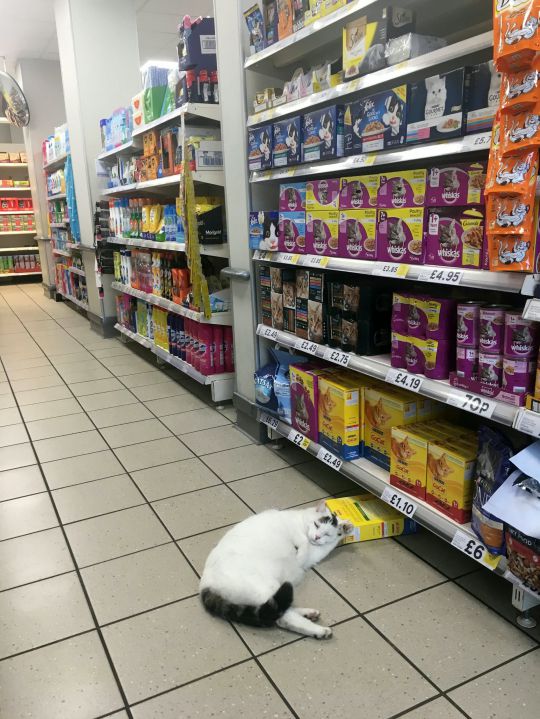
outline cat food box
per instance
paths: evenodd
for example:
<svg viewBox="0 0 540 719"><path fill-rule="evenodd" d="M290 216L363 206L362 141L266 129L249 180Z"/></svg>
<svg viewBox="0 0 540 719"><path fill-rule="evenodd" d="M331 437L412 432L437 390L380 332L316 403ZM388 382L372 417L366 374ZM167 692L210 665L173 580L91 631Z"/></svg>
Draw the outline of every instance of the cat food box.
<svg viewBox="0 0 540 719"><path fill-rule="evenodd" d="M394 426L411 424L417 421L417 412L416 401L411 399L410 393L401 392L392 388L386 389L380 389L367 387L364 391L364 420L365 424L364 437L364 453L367 458L386 469L390 469L391 443L391 428Z"/></svg>
<svg viewBox="0 0 540 719"><path fill-rule="evenodd" d="M275 122L273 126L273 167L277 168L296 165L301 161L301 133L302 123L301 116L296 116L283 121Z"/></svg>
<svg viewBox="0 0 540 719"><path fill-rule="evenodd" d="M442 167L430 168L428 175L426 193L426 206L460 206L484 204L484 189L486 178L486 163L478 162L476 163L458 163Z"/></svg>
<svg viewBox="0 0 540 719"><path fill-rule="evenodd" d="M250 212L249 241L250 248L255 250L278 251L278 229L279 217L277 212L271 211L258 211L256 212Z"/></svg>
<svg viewBox="0 0 540 719"><path fill-rule="evenodd" d="M339 209L351 209L355 210L360 209L377 208L377 197L379 185L379 174L370 174L372 175L356 176L341 178L339 204Z"/></svg>
<svg viewBox="0 0 540 719"><path fill-rule="evenodd" d="M341 520L350 522L353 526L353 533L342 538L341 544L346 544L409 534L417 531L416 521L406 518L403 514L372 494L366 493L359 495L342 498L326 500L326 505L330 511L334 512Z"/></svg>
<svg viewBox="0 0 540 719"><path fill-rule="evenodd" d="M305 114L303 118L303 129L302 162L315 162L344 156L344 107L340 105L333 105Z"/></svg>
<svg viewBox="0 0 540 719"><path fill-rule="evenodd" d="M372 260L376 260L376 239L377 211L374 209L359 209L355 210L341 210L339 213L339 256L348 258Z"/></svg>
<svg viewBox="0 0 540 719"><path fill-rule="evenodd" d="M416 170L406 170L388 173L383 173L379 175L379 188L377 198L377 206L380 208L391 208L414 207L423 206L425 201L427 170L423 169Z"/></svg>
<svg viewBox="0 0 540 719"><path fill-rule="evenodd" d="M465 134L487 131L491 130L495 114L499 106L502 75L496 71L493 59L470 67L469 87L465 119L466 125Z"/></svg>
<svg viewBox="0 0 540 719"><path fill-rule="evenodd" d="M454 440L429 443L427 465L426 501L447 516L462 524L470 521L474 483L474 474L477 451L476 443L467 442L459 438Z"/></svg>
<svg viewBox="0 0 540 719"><path fill-rule="evenodd" d="M248 169L251 171L258 171L272 168L272 162L273 134L272 124L266 124L248 131Z"/></svg>
<svg viewBox="0 0 540 719"><path fill-rule="evenodd" d="M422 264L424 260L424 219L425 213L424 208L403 208L399 209L393 209L377 210L377 260L411 264Z"/></svg>
<svg viewBox="0 0 540 719"><path fill-rule="evenodd" d="M308 211L305 213L306 231L306 250L307 254L334 256L338 256L339 232L339 213L337 209L332 211Z"/></svg>
<svg viewBox="0 0 540 719"><path fill-rule="evenodd" d="M298 182L296 183L285 183L280 185L279 204L279 212L298 212L305 211L306 207L306 182Z"/></svg>
<svg viewBox="0 0 540 719"><path fill-rule="evenodd" d="M429 436L426 428L421 425L413 424L409 426L396 426L391 428L390 482L390 484L407 493L424 500L426 491L427 460Z"/></svg>
<svg viewBox="0 0 540 719"><path fill-rule="evenodd" d="M332 179L311 180L306 183L306 211L325 211L338 209L339 205L340 181L337 177Z"/></svg>
<svg viewBox="0 0 540 719"><path fill-rule="evenodd" d="M338 456L345 460L352 460L361 456L360 443L360 389L361 379L357 380L344 375L337 376L320 376L319 382L318 422L319 430L319 443Z"/></svg>
<svg viewBox="0 0 540 719"><path fill-rule="evenodd" d="M304 211L299 212L279 212L278 248L280 252L305 253L306 249L306 216Z"/></svg>
<svg viewBox="0 0 540 719"><path fill-rule="evenodd" d="M291 365L289 370L292 413L292 425L297 430L313 441L318 442L318 400L319 394L318 385L320 376L338 371L337 368L323 367L314 363L308 363L301 365Z"/></svg>
<svg viewBox="0 0 540 719"><path fill-rule="evenodd" d="M427 209L425 260L427 264L432 264L453 267L466 267L481 269L484 238L484 208L479 205L469 207L432 207Z"/></svg>
<svg viewBox="0 0 540 719"><path fill-rule="evenodd" d="M322 343L325 338L323 310L324 294L324 273L300 268L296 270L296 335L303 339L308 339L313 342Z"/></svg>
<svg viewBox="0 0 540 719"><path fill-rule="evenodd" d="M461 136L464 132L464 117L466 86L468 79L468 71L465 67L451 71L409 84L409 99L406 131L407 143L427 142Z"/></svg>
<svg viewBox="0 0 540 719"><path fill-rule="evenodd" d="M271 295L271 289L270 266L266 265L258 265L259 294L261 313L261 323L267 326L272 326Z"/></svg>
<svg viewBox="0 0 540 719"><path fill-rule="evenodd" d="M271 305L272 327L279 330L289 331L294 333L296 325L296 274L294 269L275 267L270 267L271 293Z"/></svg>
<svg viewBox="0 0 540 719"><path fill-rule="evenodd" d="M348 104L345 113L345 155L384 150L404 144L406 135L407 101L407 85L401 85Z"/></svg>

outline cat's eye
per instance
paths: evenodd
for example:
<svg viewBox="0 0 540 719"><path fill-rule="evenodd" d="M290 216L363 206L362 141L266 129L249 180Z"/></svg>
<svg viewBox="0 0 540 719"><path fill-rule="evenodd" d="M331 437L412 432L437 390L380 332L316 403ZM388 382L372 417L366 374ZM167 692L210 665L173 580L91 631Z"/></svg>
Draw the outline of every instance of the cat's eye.
<svg viewBox="0 0 540 719"><path fill-rule="evenodd" d="M319 524L318 522L314 522L315 528L317 528L318 529L320 525Z"/></svg>

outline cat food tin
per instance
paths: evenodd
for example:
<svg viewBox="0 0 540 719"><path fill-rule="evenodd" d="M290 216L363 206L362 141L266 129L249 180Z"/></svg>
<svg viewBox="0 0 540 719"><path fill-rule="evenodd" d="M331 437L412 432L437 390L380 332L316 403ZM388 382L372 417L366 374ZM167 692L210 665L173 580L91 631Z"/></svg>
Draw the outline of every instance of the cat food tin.
<svg viewBox="0 0 540 719"><path fill-rule="evenodd" d="M459 377L476 380L478 376L479 351L475 348L463 347L458 346L456 350L456 372Z"/></svg>
<svg viewBox="0 0 540 719"><path fill-rule="evenodd" d="M459 303L457 307L457 346L479 348L479 323L480 309L483 304L475 301L467 301L469 302Z"/></svg>
<svg viewBox="0 0 540 719"><path fill-rule="evenodd" d="M339 238L339 212L335 210L333 211L320 211L306 212L305 216L306 220L306 250L307 254L334 256L338 256Z"/></svg>
<svg viewBox="0 0 540 719"><path fill-rule="evenodd" d="M301 254L306 252L306 221L304 212L279 212L279 223L278 246L279 251L297 253Z"/></svg>
<svg viewBox="0 0 540 719"><path fill-rule="evenodd" d="M492 305L488 305L480 308L479 321L479 349L485 353L498 354L502 354L504 349L505 317L507 308L503 306Z"/></svg>
<svg viewBox="0 0 540 719"><path fill-rule="evenodd" d="M424 208L402 208L400 209L392 209L378 210L377 221L377 260L413 264L422 264L424 260Z"/></svg>
<svg viewBox="0 0 540 719"><path fill-rule="evenodd" d="M506 312L504 335L504 353L506 357L514 357L529 358L534 356L538 348L538 323L523 318L520 312Z"/></svg>
<svg viewBox="0 0 540 719"><path fill-rule="evenodd" d="M426 191L426 206L458 206L484 204L484 188L486 177L486 163L457 163L450 166L430 168L428 176Z"/></svg>
<svg viewBox="0 0 540 719"><path fill-rule="evenodd" d="M297 183L285 183L280 185L279 204L279 212L301 212L306 210L306 182L299 182Z"/></svg>
<svg viewBox="0 0 540 719"><path fill-rule="evenodd" d="M501 354L490 354L480 351L478 357L478 378L480 382L490 385L500 387L502 382L503 359Z"/></svg>
<svg viewBox="0 0 540 719"><path fill-rule="evenodd" d="M377 208L377 196L379 185L379 175L373 174L369 175L341 178L341 182L339 202L340 209L352 209L373 208Z"/></svg>
<svg viewBox="0 0 540 719"><path fill-rule="evenodd" d="M426 258L426 263L437 265L459 267L469 267L477 269L481 267L484 232L484 212L481 206L471 207L435 207L427 209Z"/></svg>
<svg viewBox="0 0 540 719"><path fill-rule="evenodd" d="M516 394L527 394L533 389L535 378L535 369L534 362L530 359L511 357L503 357L502 390Z"/></svg>
<svg viewBox="0 0 540 719"><path fill-rule="evenodd" d="M333 179L311 180L306 183L306 204L305 206L307 211L330 211L339 208L340 178L333 178Z"/></svg>
<svg viewBox="0 0 540 719"><path fill-rule="evenodd" d="M416 170L405 170L397 172L387 173L382 173L379 177L379 186L377 204L378 208L389 208L414 207L423 206L425 201L426 182L427 170L423 169Z"/></svg>
<svg viewBox="0 0 540 719"><path fill-rule="evenodd" d="M377 211L374 209L361 209L355 210L339 211L339 256L349 258L371 260L376 260L376 225Z"/></svg>

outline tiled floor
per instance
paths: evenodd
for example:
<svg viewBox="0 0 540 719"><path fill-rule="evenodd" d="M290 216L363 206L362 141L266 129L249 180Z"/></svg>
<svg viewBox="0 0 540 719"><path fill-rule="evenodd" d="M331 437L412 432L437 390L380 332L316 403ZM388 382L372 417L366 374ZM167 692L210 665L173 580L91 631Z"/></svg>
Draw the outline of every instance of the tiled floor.
<svg viewBox="0 0 540 719"><path fill-rule="evenodd" d="M537 719L540 702L540 627L527 634L515 626L508 585L427 532L395 540L384 540L338 549L296 590L298 604L320 608L323 621L335 627L332 640L321 643L276 629L256 630L213 619L202 610L197 597L198 579L207 554L230 525L264 508L300 506L333 494L355 491L355 486L292 446L279 451L256 445L234 426L234 410L210 407L201 388L155 366L150 355L93 333L85 319L65 305L45 299L40 285L0 286L0 719L95 719L99 717L187 719L220 716L232 719L315 719L347 715L378 719L405 717L409 719Z"/></svg>

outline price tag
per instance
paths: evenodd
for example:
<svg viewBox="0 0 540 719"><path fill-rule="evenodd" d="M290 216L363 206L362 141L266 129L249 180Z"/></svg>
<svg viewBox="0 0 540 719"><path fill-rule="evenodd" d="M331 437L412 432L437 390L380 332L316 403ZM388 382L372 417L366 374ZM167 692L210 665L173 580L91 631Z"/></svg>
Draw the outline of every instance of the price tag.
<svg viewBox="0 0 540 719"><path fill-rule="evenodd" d="M513 427L518 430L538 438L540 438L540 414L521 408L520 408L516 414L513 424Z"/></svg>
<svg viewBox="0 0 540 719"><path fill-rule="evenodd" d="M329 466L337 471L341 469L342 464L342 460L337 457L333 454L322 447L321 447L317 454L317 458Z"/></svg>
<svg viewBox="0 0 540 719"><path fill-rule="evenodd" d="M263 412L259 412L259 421L274 430L276 430L278 426L278 419L267 413Z"/></svg>
<svg viewBox="0 0 540 719"><path fill-rule="evenodd" d="M270 327L264 327L259 333L262 337L273 340L276 340L278 335L278 330Z"/></svg>
<svg viewBox="0 0 540 719"><path fill-rule="evenodd" d="M423 383L423 378L403 371L392 368L388 370L385 379L386 382L391 383L395 385L415 392L419 392Z"/></svg>
<svg viewBox="0 0 540 719"><path fill-rule="evenodd" d="M491 133L483 133L477 135L472 139L471 137L470 146L475 149L484 148L489 148L491 143Z"/></svg>
<svg viewBox="0 0 540 719"><path fill-rule="evenodd" d="M315 355L319 346L318 344L311 342L307 340L297 340L294 345L294 349L306 352L307 353Z"/></svg>
<svg viewBox="0 0 540 719"><path fill-rule="evenodd" d="M540 321L540 300L532 298L526 301L524 310L522 315L524 319L536 321Z"/></svg>
<svg viewBox="0 0 540 719"><path fill-rule="evenodd" d="M255 250L253 254L253 260L255 261L263 259L263 257L264 253L260 250Z"/></svg>
<svg viewBox="0 0 540 719"><path fill-rule="evenodd" d="M472 537L461 530L458 529L453 538L451 544L468 556L492 570L496 568L501 558L500 556L490 554L486 547L477 539Z"/></svg>
<svg viewBox="0 0 540 719"><path fill-rule="evenodd" d="M284 253L280 252L281 253L277 253L276 261L291 264L297 264L300 258L299 254Z"/></svg>
<svg viewBox="0 0 540 719"><path fill-rule="evenodd" d="M387 263L376 263L375 268L373 274L384 276L393 277L404 278L407 276L409 269L409 265L405 264Z"/></svg>
<svg viewBox="0 0 540 719"><path fill-rule="evenodd" d="M304 258L303 265L321 268L323 268L327 266L330 258L325 256L319 256L309 255Z"/></svg>
<svg viewBox="0 0 540 719"><path fill-rule="evenodd" d="M418 278L421 281L425 281L439 283L449 285L456 285L460 284L463 274L462 270L456 270L433 268L435 269L425 269L420 271Z"/></svg>
<svg viewBox="0 0 540 719"><path fill-rule="evenodd" d="M350 164L354 166L364 166L368 157L369 156L365 154L361 154L351 158Z"/></svg>
<svg viewBox="0 0 540 719"><path fill-rule="evenodd" d="M460 395L449 394L446 400L446 403L485 418L490 418L497 406L496 402L484 397L469 393L464 393Z"/></svg>
<svg viewBox="0 0 540 719"><path fill-rule="evenodd" d="M327 348L324 352L324 359L335 363L341 365L339 366L347 367L350 361L351 357L350 353L345 353L339 350L336 350L331 348Z"/></svg>
<svg viewBox="0 0 540 719"><path fill-rule="evenodd" d="M382 492L381 499L401 512L411 519L416 511L418 506L411 498L393 489L392 487L388 486Z"/></svg>
<svg viewBox="0 0 540 719"><path fill-rule="evenodd" d="M310 442L309 438L306 437L301 433L293 429L288 433L288 439L296 445L300 447L306 451L309 446Z"/></svg>

